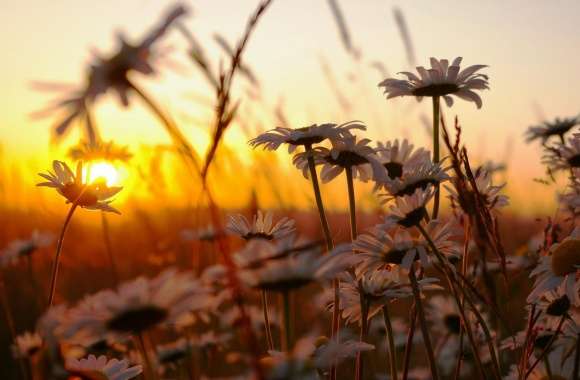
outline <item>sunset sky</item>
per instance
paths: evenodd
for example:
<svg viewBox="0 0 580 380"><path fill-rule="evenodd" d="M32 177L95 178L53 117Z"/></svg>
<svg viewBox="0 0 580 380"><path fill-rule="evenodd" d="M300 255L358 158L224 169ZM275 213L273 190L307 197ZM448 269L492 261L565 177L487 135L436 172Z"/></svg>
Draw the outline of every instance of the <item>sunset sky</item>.
<svg viewBox="0 0 580 380"><path fill-rule="evenodd" d="M261 104L245 98L248 81L240 79L237 94L242 100L241 115L251 134L277 126L271 110L281 103L293 127L330 121L339 122L355 119L366 121L371 137L383 140L406 136L419 145L430 144L421 117L430 117L430 103L407 98L388 102L376 86L383 78L370 63L381 61L391 75L410 68L392 10L399 8L404 14L413 43L418 65L427 65L429 57L448 58L463 56L463 65L487 64L491 90L482 93L483 107L480 111L471 103L457 101L453 108L444 110L448 120L458 114L465 131L467 145L476 160L508 161L509 192L516 208L523 212L550 211L553 195L532 179L543 175L538 145L525 145L523 134L527 127L546 118L576 116L580 111L580 56L577 52L580 42L577 24L580 7L579 1L487 1L483 2L429 1L339 0L355 46L363 54L358 62L348 55L340 41L338 30L326 0L274 0L251 39L244 61L257 75L261 84ZM79 134L69 134L59 147L50 144L51 118L34 120L30 114L42 108L57 94L37 91L31 84L36 81L81 84L84 69L94 49L106 53L114 46L117 30L137 40L162 17L173 2L145 0L102 0L97 2L80 0L36 1L4 0L0 8L0 37L4 51L0 80L4 88L0 110L0 136L3 166L29 171L33 174L48 167L51 159L64 159L64 149L76 143ZM185 54L187 44L174 29L163 44L169 51L157 78L136 78L171 114L201 152L207 147L212 112L211 103L212 93ZM234 45L244 29L246 21L257 5L257 1L200 0L185 3L191 11L184 24L196 35L216 64L225 58L211 37L218 32ZM135 153L141 146L170 142L153 116L138 104L127 111L119 108L116 99L109 97L100 102L96 114L104 138L128 145ZM239 125L234 125L226 140L244 162L248 161L247 137ZM321 61L329 65L337 82L351 105L349 111L341 110L321 68Z"/></svg>

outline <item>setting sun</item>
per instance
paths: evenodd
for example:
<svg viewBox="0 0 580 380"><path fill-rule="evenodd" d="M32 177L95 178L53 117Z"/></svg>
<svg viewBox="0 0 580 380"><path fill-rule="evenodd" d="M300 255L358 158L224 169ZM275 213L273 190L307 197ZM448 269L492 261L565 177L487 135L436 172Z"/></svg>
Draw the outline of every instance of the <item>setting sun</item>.
<svg viewBox="0 0 580 380"><path fill-rule="evenodd" d="M86 166L87 167L84 175L86 178L88 174L87 182L91 183L94 182L100 178L105 179L107 186L113 186L119 184L119 172L117 168L112 164L107 162L96 162Z"/></svg>

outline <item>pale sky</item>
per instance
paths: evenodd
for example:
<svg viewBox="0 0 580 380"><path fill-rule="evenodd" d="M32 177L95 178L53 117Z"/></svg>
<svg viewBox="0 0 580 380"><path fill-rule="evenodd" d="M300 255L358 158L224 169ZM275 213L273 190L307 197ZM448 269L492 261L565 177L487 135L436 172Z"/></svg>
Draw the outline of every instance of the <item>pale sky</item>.
<svg viewBox="0 0 580 380"><path fill-rule="evenodd" d="M514 207L544 208L552 202L542 187L531 180L543 174L538 146L526 146L522 137L526 127L539 121L541 117L574 116L580 112L580 35L577 24L580 7L579 1L428 1L340 0L354 43L362 52L362 60L357 65L345 52L326 0L274 0L251 39L245 59L259 77L265 104L274 107L282 98L289 118L295 127L328 121L341 122L351 119L365 120L372 137L384 140L399 137L410 137L418 144L429 144L420 119L421 114L431 117L429 102L418 104L411 98L387 102L376 84L384 78L368 65L373 61L382 61L391 74L409 69L402 41L393 18L393 7L400 7L406 19L419 65L427 65L430 56L445 58L463 57L463 65L487 64L491 90L483 93L483 109L458 100L453 108L445 111L448 117L459 116L464 128L468 147L477 159L504 160L509 140L509 193L515 196ZM49 146L50 119L32 121L29 114L45 106L53 95L32 90L30 83L35 80L79 83L91 50L109 51L114 41L115 31L122 30L130 37L138 38L161 18L161 14L174 2L145 0L65 0L43 1L2 0L0 7L0 38L4 52L0 80L4 89L0 106L0 141L8 163L28 163L36 172L43 159L62 158L62 152ZM211 120L211 109L199 107L193 96L211 97L207 87L184 55L185 43L174 30L164 44L172 47L171 60L179 64L179 70L168 64L161 68L160 78L137 78L180 123L182 129L201 150L207 142L207 121ZM193 12L185 22L216 61L221 57L211 36L217 32L233 44L241 34L247 19L258 2L247 0L202 0L185 2ZM103 101L96 114L105 138L136 146L169 141L153 117L140 108L120 112L114 101ZM341 112L321 69L321 58L330 65L337 81L353 105L349 113ZM243 113L247 119L250 108L256 117L255 128L262 129L276 126L270 112L262 112L248 106ZM239 155L245 156L245 139L237 126L228 134L228 143L239 146ZM76 135L69 135L63 146L76 143ZM349 78L354 75L362 79L354 84ZM242 89L249 86L241 79Z"/></svg>

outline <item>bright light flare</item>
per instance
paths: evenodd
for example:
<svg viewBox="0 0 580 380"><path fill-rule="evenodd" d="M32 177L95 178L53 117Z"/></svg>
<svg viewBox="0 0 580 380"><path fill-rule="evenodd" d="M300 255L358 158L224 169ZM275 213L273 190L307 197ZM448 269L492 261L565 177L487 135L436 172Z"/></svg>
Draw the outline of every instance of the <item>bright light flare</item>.
<svg viewBox="0 0 580 380"><path fill-rule="evenodd" d="M112 164L108 162L96 162L85 165L83 176L86 182L91 183L104 179L107 186L118 186L120 181L120 177L118 169Z"/></svg>

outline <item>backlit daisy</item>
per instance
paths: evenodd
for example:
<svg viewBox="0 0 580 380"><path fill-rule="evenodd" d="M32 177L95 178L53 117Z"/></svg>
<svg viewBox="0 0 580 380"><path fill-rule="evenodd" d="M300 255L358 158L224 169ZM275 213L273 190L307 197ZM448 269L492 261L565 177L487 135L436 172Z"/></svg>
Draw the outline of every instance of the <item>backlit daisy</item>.
<svg viewBox="0 0 580 380"><path fill-rule="evenodd" d="M376 153L381 163L387 171L388 179L393 180L402 177L407 168L411 168L421 163L425 160L429 160L430 153L422 148L414 149L414 145L410 143L407 139L400 141L397 139L392 141L387 141L386 143L378 142L377 145Z"/></svg>
<svg viewBox="0 0 580 380"><path fill-rule="evenodd" d="M37 184L37 186L43 186L55 188L57 192L67 199L67 203L75 203L79 206L84 208L119 213L117 210L110 206L111 198L119 192L123 188L119 187L108 187L104 181L92 183L85 183L83 180L81 161L77 164L76 173L71 170L65 162L55 160L53 163L53 169L54 173L50 172L48 174L40 173L38 174L48 181Z"/></svg>
<svg viewBox="0 0 580 380"><path fill-rule="evenodd" d="M482 65L477 65L469 66L460 72L460 65L462 58L458 56L450 65L447 59L438 60L434 58L430 58L431 68L427 69L421 66L416 68L419 75L409 72L400 72L408 79L402 80L389 78L380 83L378 87L384 87L384 91L388 99L400 96L416 96L419 100L423 97L443 97L446 103L450 107L454 103L451 94L465 100L473 102L481 109L482 104L481 97L474 91L479 90L489 89L487 75L476 72L488 66Z"/></svg>
<svg viewBox="0 0 580 380"><path fill-rule="evenodd" d="M418 160L412 165L410 164L403 167L401 175L395 178L387 177L384 182L380 183L388 193L387 197L389 198L412 195L418 189L424 190L430 186L436 186L450 178L449 177L440 163L433 163L429 157L422 157L422 160Z"/></svg>
<svg viewBox="0 0 580 380"><path fill-rule="evenodd" d="M406 195L396 198L393 204L389 206L389 213L385 218L382 227L387 229L394 225L398 225L403 227L408 228L418 225L423 220L427 214L426 205L433 196L433 190L431 186L429 186L425 189L418 188L412 195Z"/></svg>
<svg viewBox="0 0 580 380"><path fill-rule="evenodd" d="M239 214L230 216L226 228L228 232L235 234L246 240L259 239L271 240L275 239L279 239L289 235L294 232L294 220L284 217L279 220L274 226L273 221L273 213L269 211L264 214L259 210L250 223L243 215Z"/></svg>
<svg viewBox="0 0 580 380"><path fill-rule="evenodd" d="M12 348L12 353L15 358L29 358L33 356L40 351L43 345L43 341L41 336L37 333L26 332L22 334L15 337L14 345L13 343Z"/></svg>
<svg viewBox="0 0 580 380"><path fill-rule="evenodd" d="M536 277L533 290L528 297L528 302L534 302L544 293L555 289L562 286L566 295L571 300L577 299L578 295L573 293L576 288L577 274L580 270L580 229L578 226L571 234L562 241L553 245L549 250L550 254L541 258L537 266L530 274L531 277Z"/></svg>
<svg viewBox="0 0 580 380"><path fill-rule="evenodd" d="M549 166L552 171L565 170L578 170L580 167L580 133L575 133L564 143L560 143L547 149L547 153L543 158L542 162Z"/></svg>
<svg viewBox="0 0 580 380"><path fill-rule="evenodd" d="M95 357L93 354L87 357L79 360L72 358L66 360L65 368L70 375L78 377L84 380L128 380L137 377L142 371L142 365L130 366L128 360L123 360L113 359L109 360L104 356Z"/></svg>
<svg viewBox="0 0 580 380"><path fill-rule="evenodd" d="M580 124L580 116L568 118L556 118L552 121L545 121L538 125L529 127L526 133L526 141L529 142L536 140L540 140L544 144L552 137L559 137L560 141L564 141L565 135L573 129L576 125Z"/></svg>
<svg viewBox="0 0 580 380"><path fill-rule="evenodd" d="M355 129L362 130L366 130L366 127L361 123L357 121L351 121L338 125L333 123L319 124L315 124L306 127L294 129L290 128L278 127L266 132L251 140L249 143L254 148L262 146L267 150L277 150L283 144L288 144L288 153L293 153L297 147L306 145L311 146L322 142L327 139L334 139L343 138L351 135L351 130Z"/></svg>
<svg viewBox="0 0 580 380"><path fill-rule="evenodd" d="M4 266L17 263L20 258L29 256L39 249L49 245L54 241L54 236L50 233L46 233L34 230L29 239L18 239L11 242L0 254L0 266Z"/></svg>

